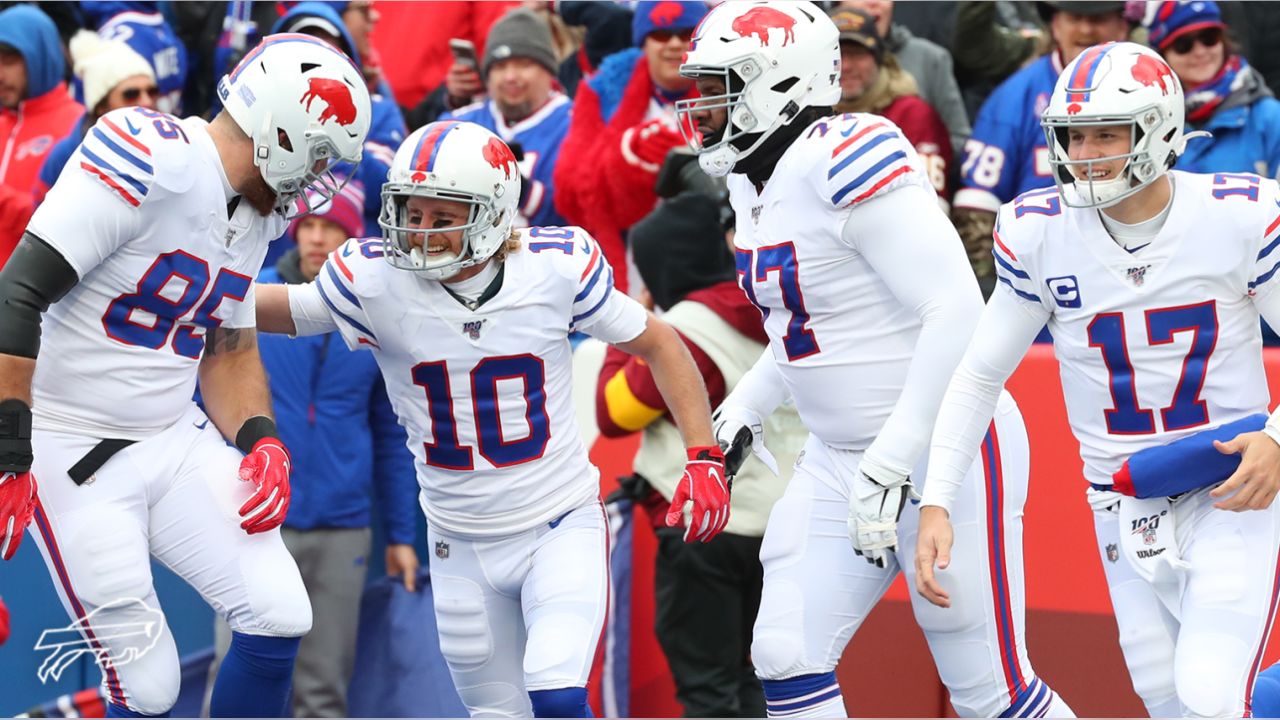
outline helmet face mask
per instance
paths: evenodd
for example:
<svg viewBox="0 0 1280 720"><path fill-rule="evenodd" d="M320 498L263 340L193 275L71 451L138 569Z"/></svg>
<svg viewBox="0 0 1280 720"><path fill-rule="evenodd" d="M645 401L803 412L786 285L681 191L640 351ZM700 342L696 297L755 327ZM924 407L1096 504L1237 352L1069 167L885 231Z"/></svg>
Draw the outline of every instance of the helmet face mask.
<svg viewBox="0 0 1280 720"><path fill-rule="evenodd" d="M387 183L382 190L383 203L379 223L383 231L385 259L395 268L417 272L430 279L445 280L465 269L488 260L496 249L485 254L485 232L493 229L500 220L499 214L491 198L483 198L472 194L438 189L430 186L393 184ZM427 217L417 226L411 224L409 202L410 197L418 197L464 203L467 207L466 220L462 224L441 228L426 227ZM446 253L432 257L427 252L434 236L451 235L461 233L460 251L456 254ZM416 247L412 240L421 237L421 243Z"/></svg>
<svg viewBox="0 0 1280 720"><path fill-rule="evenodd" d="M495 255L509 239L517 218L521 178L513 152L496 135L473 123L454 121L434 122L411 133L398 149L382 189L382 206L379 218L386 261L397 269L411 271L431 280L448 280L467 268L482 264ZM411 225L409 201L414 197L463 203L466 208L464 222L445 228L421 227L430 224L430 217ZM428 253L433 238L462 234L458 253Z"/></svg>
<svg viewBox="0 0 1280 720"><path fill-rule="evenodd" d="M750 156L777 129L791 122L805 107L830 107L840 100L838 31L828 16L808 1L784 2L774 0L763 2L726 2L716 6L697 26L680 73L694 79L712 77L723 80L724 93L676 102L680 128L690 146L698 153L700 166L712 176L727 176L738 162ZM711 140L699 137L692 114L709 110L724 110L727 114L726 127Z"/></svg>
<svg viewBox="0 0 1280 720"><path fill-rule="evenodd" d="M1185 148L1186 140L1196 134L1184 134L1184 101L1180 83L1165 61L1148 48L1128 42L1092 46L1063 69L1041 121L1046 140L1050 169L1064 203L1073 208L1107 208L1133 196L1168 172ZM1072 160L1068 154L1071 128L1093 128L1110 126L1127 127L1131 135L1128 151L1106 157ZM1117 176L1104 180L1093 180L1093 170L1101 163L1125 162Z"/></svg>

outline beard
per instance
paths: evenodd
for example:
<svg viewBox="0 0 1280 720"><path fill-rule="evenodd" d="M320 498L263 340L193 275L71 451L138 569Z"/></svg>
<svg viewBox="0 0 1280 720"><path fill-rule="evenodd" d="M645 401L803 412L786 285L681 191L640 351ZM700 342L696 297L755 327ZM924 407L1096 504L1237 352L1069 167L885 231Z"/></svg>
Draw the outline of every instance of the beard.
<svg viewBox="0 0 1280 720"><path fill-rule="evenodd" d="M534 109L532 101L528 100L512 103L507 103L500 100L496 102L499 112L507 122L513 124L527 118L533 114Z"/></svg>
<svg viewBox="0 0 1280 720"><path fill-rule="evenodd" d="M276 210L278 196L258 173L255 173L241 192L242 196L259 215L266 217Z"/></svg>

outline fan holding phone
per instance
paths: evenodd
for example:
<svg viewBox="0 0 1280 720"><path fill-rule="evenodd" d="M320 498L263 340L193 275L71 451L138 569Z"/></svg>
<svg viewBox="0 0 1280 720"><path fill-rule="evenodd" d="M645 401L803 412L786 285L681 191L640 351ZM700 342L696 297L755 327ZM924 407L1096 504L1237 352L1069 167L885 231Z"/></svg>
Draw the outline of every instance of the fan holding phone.
<svg viewBox="0 0 1280 720"><path fill-rule="evenodd" d="M471 103L474 97L482 93L484 88L479 72L479 65L474 43L468 40L453 37L448 42L455 61L446 74L445 82L448 108L458 108Z"/></svg>

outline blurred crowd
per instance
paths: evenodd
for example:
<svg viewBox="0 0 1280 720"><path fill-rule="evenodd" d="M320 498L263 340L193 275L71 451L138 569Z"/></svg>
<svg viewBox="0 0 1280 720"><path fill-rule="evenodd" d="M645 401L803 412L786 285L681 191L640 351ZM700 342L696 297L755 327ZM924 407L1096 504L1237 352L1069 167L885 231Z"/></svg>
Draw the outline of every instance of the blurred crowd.
<svg viewBox="0 0 1280 720"><path fill-rule="evenodd" d="M340 196L291 227L272 248L263 277L269 282L308 282L347 236L380 236L381 187L394 153L408 132L439 119L476 122L503 138L515 153L523 180L519 207L525 225L581 225L595 237L616 271L616 284L674 319L689 317L688 337L719 322L746 338L737 350L747 365L765 345L758 314L736 290L733 257L723 242L734 226L724 187L700 171L676 119L674 104L697 93L678 69L708 5L700 0L424 2L127 2L87 1L0 4L0 266L82 139L105 113L128 105L210 118L220 109L215 85L264 35L289 31L319 37L346 52L362 72L373 97L373 119L362 162ZM998 206L1029 190L1054 185L1040 115L1064 66L1092 45L1126 39L1147 43L1166 59L1177 77L1154 77L1150 82L1183 84L1189 130L1211 134L1192 141L1176 167L1196 172L1280 175L1280 45L1280 3L1190 1L910 2L846 0L821 3L840 31L842 97L836 111L877 113L895 122L918 151L941 205L952 215L984 293L993 288L992 232ZM318 336L299 343L276 338L262 345L283 436L296 457L293 503L284 533L316 604L317 622L300 655L296 713L308 716L342 715L353 658L355 621L374 516L385 524L387 568L412 585L419 564L413 546L416 481L372 359ZM663 536L658 577L658 631L689 715L761 715L764 707L742 640L759 599L758 537L780 485L761 484L761 498L737 498L728 540L710 551ZM616 436L644 430L659 443L664 408L644 365L610 350L599 375L600 432ZM638 456L632 496L651 507L662 505L644 479L664 476L660 461ZM712 658L677 630L691 624L714 633L717 619L728 624ZM696 354L714 403L724 396L733 374ZM725 618L699 617L688 598L718 597ZM727 568L714 586L692 586L700 564ZM619 407L620 386L635 403ZM776 449L785 459L799 448Z"/></svg>

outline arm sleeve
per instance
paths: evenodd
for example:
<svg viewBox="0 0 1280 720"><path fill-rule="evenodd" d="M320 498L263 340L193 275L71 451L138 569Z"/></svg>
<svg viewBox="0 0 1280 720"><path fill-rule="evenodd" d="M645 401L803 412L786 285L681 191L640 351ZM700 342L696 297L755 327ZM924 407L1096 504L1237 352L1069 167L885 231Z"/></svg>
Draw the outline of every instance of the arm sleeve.
<svg viewBox="0 0 1280 720"><path fill-rule="evenodd" d="M1261 245L1255 261L1248 287L1256 306L1270 325L1280 318L1273 315L1268 317L1267 312L1273 312L1277 302L1274 291L1280 283L1275 276L1280 270L1280 211L1266 216L1268 224L1263 231ZM1264 183L1264 187L1269 191L1268 195L1276 194L1274 183ZM1277 196L1275 205L1280 207L1280 197Z"/></svg>
<svg viewBox="0 0 1280 720"><path fill-rule="evenodd" d="M907 186L857 207L849 215L841 237L859 250L898 300L921 319L922 326L901 396L881 431L866 453L863 461L902 476L908 476L927 447L930 430L946 386L967 345L982 310L982 300L956 232L927 191L915 186Z"/></svg>
<svg viewBox="0 0 1280 720"><path fill-rule="evenodd" d="M586 242L590 248L589 259L577 282L577 291L573 299L571 329L585 333L610 344L632 341L645 329L648 315L642 305L614 288L614 270L596 242L585 231L577 231L577 242Z"/></svg>
<svg viewBox="0 0 1280 720"><path fill-rule="evenodd" d="M337 331L339 327L334 315L321 296L317 283L313 282L301 285L290 285L288 289L290 312L294 321L297 337L316 335Z"/></svg>
<svg viewBox="0 0 1280 720"><path fill-rule="evenodd" d="M358 250L359 242L352 238L342 247L331 254L312 283L322 304L327 308L330 318L350 349L355 350L365 347L378 347L378 342L361 301L356 292L356 277L342 260L340 254L349 250L353 256ZM294 312L295 327L300 335L304 334L299 319L299 314ZM294 286L290 286L290 311L294 310ZM333 327L327 327L324 332L332 331ZM310 316L302 318L304 323Z"/></svg>
<svg viewBox="0 0 1280 720"><path fill-rule="evenodd" d="M232 328L256 328L256 291L255 284L251 279L247 279L248 287L243 298L238 300L234 297L228 296L223 299L223 303L233 303L230 317L222 323L223 327Z"/></svg>
<svg viewBox="0 0 1280 720"><path fill-rule="evenodd" d="M406 432L398 423L396 415L390 403L383 380L379 377L373 387L370 400L370 421L372 432L374 459L374 488L384 522L388 542L394 544L412 544L415 540L415 522L417 507L418 486L412 455L406 446Z"/></svg>
<svg viewBox="0 0 1280 720"><path fill-rule="evenodd" d="M768 418L780 404L788 400L789 396L771 349L767 347L753 366L739 381L732 391L725 399L723 404L740 406L754 412L761 418Z"/></svg>
<svg viewBox="0 0 1280 720"><path fill-rule="evenodd" d="M929 463L922 504L942 507L949 512L991 420L1002 388L1050 316L1048 309L1023 302L1006 286L996 290L981 317L969 345L946 390L936 421L929 450Z"/></svg>

